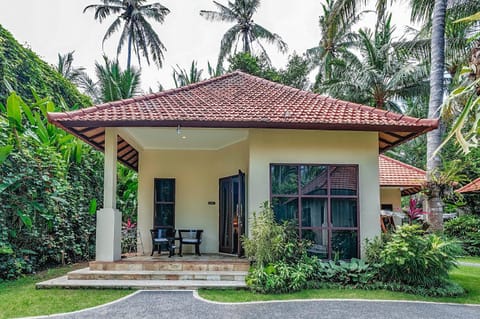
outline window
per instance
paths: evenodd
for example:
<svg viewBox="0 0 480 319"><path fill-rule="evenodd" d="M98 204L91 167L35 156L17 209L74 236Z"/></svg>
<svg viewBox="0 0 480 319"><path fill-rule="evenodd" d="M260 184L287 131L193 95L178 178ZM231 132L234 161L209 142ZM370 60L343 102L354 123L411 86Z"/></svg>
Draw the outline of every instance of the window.
<svg viewBox="0 0 480 319"><path fill-rule="evenodd" d="M278 221L289 220L295 220L298 225L298 230L300 237L314 242L309 252L325 259L331 259L338 255L339 259L350 259L359 256L359 223L358 200L358 165L328 165L270 164L270 179L271 201L275 216Z"/></svg>
<svg viewBox="0 0 480 319"><path fill-rule="evenodd" d="M165 226L170 226L174 228L175 224L175 179L154 179L154 227Z"/></svg>

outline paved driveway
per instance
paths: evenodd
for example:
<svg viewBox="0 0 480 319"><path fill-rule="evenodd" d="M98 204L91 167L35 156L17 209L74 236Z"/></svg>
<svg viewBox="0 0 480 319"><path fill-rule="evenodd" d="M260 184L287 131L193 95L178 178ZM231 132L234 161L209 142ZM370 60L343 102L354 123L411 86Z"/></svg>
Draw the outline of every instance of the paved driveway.
<svg viewBox="0 0 480 319"><path fill-rule="evenodd" d="M53 316L48 318L168 318L172 319L187 318L198 319L209 318L252 318L256 319L267 318L329 318L382 319L386 318L399 319L480 319L480 307L444 304L405 302L359 301L330 300L246 303L238 304L224 304L207 302L195 297L193 291L141 291L117 302L84 311L69 314Z"/></svg>

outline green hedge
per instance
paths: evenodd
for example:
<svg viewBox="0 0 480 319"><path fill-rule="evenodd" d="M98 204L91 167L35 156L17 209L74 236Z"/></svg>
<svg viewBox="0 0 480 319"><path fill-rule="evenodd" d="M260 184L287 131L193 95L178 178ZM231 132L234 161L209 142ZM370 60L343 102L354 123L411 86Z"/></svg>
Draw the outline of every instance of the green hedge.
<svg viewBox="0 0 480 319"><path fill-rule="evenodd" d="M11 34L4 28L0 24L0 100L4 101L9 94L11 88L26 100L34 101L34 97L32 91L33 89L39 96L46 97L51 97L55 104L60 105L63 100L69 109L92 105L91 99L80 93L74 85L53 69L50 65L39 58L35 53L19 44Z"/></svg>

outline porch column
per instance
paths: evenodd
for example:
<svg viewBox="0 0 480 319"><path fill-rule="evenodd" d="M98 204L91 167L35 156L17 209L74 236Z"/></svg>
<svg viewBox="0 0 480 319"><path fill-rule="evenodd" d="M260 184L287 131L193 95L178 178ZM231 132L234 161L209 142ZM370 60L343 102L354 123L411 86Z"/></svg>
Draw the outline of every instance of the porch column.
<svg viewBox="0 0 480 319"><path fill-rule="evenodd" d="M104 175L104 207L98 211L97 216L96 241L96 261L115 261L121 259L121 212L116 209L116 195L117 173L117 132L115 128L106 128L105 133Z"/></svg>

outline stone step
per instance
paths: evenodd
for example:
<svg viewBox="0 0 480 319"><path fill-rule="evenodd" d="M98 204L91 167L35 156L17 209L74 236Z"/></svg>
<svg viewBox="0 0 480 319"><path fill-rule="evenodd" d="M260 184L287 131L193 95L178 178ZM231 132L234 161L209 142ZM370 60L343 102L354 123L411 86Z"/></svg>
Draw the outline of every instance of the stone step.
<svg viewBox="0 0 480 319"><path fill-rule="evenodd" d="M165 290L184 289L193 290L203 288L230 289L242 289L246 287L245 282L235 281L221 281L199 280L69 280L67 276L60 277L36 284L36 289L62 288L77 289L84 288L107 289L152 289Z"/></svg>
<svg viewBox="0 0 480 319"><path fill-rule="evenodd" d="M136 261L128 261L128 260L116 262L102 262L96 261L88 263L91 270L112 271L248 271L250 266L248 261L244 259L240 259L236 261L187 261L176 260L172 259L173 260L145 261L140 262Z"/></svg>
<svg viewBox="0 0 480 319"><path fill-rule="evenodd" d="M108 271L100 270L92 270L88 268L84 268L67 273L68 280L175 280L179 281L193 280L197 281L201 280L210 281L237 281L244 282L247 272L245 271L144 271L122 271L112 270Z"/></svg>

